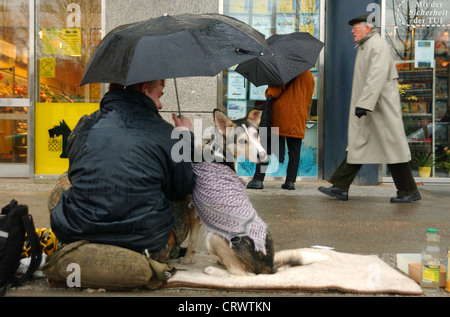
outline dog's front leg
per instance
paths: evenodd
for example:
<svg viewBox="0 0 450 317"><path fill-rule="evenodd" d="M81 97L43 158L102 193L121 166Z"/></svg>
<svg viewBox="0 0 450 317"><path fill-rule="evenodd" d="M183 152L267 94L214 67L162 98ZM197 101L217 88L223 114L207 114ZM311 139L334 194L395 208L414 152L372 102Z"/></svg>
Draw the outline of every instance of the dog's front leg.
<svg viewBox="0 0 450 317"><path fill-rule="evenodd" d="M189 239L187 248L185 256L181 259L180 258L180 263L185 264L194 264L195 262L195 255L197 244L198 236L200 228L200 220L199 218L195 216L195 208L192 206L190 206L189 210L190 226Z"/></svg>

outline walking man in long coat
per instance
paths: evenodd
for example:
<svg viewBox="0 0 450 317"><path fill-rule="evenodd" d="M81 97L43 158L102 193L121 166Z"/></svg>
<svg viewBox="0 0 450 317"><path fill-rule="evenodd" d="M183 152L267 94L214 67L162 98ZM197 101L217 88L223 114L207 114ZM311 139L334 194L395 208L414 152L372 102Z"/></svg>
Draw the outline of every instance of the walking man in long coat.
<svg viewBox="0 0 450 317"><path fill-rule="evenodd" d="M319 187L320 191L341 200L347 200L349 187L363 164L387 164L397 189L397 197L390 198L392 203L405 203L420 200L421 197L412 174L410 164L411 156L403 124L398 84L398 74L388 45L381 37L377 29L367 20L370 15L366 14L349 20L357 50L353 79L351 102L349 116L347 155L342 163L333 174L329 181L333 186L329 188Z"/></svg>

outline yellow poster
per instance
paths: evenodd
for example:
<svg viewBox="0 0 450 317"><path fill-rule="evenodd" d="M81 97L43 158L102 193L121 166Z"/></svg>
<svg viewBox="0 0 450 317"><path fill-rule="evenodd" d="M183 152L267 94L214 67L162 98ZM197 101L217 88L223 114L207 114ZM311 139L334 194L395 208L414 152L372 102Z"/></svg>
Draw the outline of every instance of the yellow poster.
<svg viewBox="0 0 450 317"><path fill-rule="evenodd" d="M315 12L315 0L302 0L301 3L301 12L306 13L311 13Z"/></svg>
<svg viewBox="0 0 450 317"><path fill-rule="evenodd" d="M307 32L311 34L313 37L314 35L314 24L302 24L300 27L300 31L303 32Z"/></svg>
<svg viewBox="0 0 450 317"><path fill-rule="evenodd" d="M295 12L294 1L292 0L278 0L278 13L293 13Z"/></svg>
<svg viewBox="0 0 450 317"><path fill-rule="evenodd" d="M68 170L69 165L69 161L67 157L66 144L68 136L82 116L86 114L90 114L99 109L99 103L37 103L35 110L35 173L41 175L58 175Z"/></svg>
<svg viewBox="0 0 450 317"><path fill-rule="evenodd" d="M40 69L40 76L43 77L54 78L55 76L55 71L56 65L55 58L53 57L42 57L41 56L39 65Z"/></svg>
<svg viewBox="0 0 450 317"><path fill-rule="evenodd" d="M59 55L60 53L60 28L41 28L40 34L39 34L42 41L42 55Z"/></svg>
<svg viewBox="0 0 450 317"><path fill-rule="evenodd" d="M254 7L253 11L254 13L263 14L269 14L270 12L269 4L269 0L254 0Z"/></svg>
<svg viewBox="0 0 450 317"><path fill-rule="evenodd" d="M81 56L81 29L79 28L62 28L61 33L61 45L62 55L79 56Z"/></svg>
<svg viewBox="0 0 450 317"><path fill-rule="evenodd" d="M246 5L245 7L246 0L230 0L230 12L235 13L245 13L246 11Z"/></svg>

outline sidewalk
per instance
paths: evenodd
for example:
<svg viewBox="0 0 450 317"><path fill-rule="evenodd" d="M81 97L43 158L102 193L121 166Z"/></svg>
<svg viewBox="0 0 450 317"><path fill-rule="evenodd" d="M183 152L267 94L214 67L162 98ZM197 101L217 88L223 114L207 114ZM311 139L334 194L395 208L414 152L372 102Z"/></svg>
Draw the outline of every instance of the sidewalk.
<svg viewBox="0 0 450 317"><path fill-rule="evenodd" d="M264 190L248 190L248 195L262 219L266 221L271 230L277 250L299 248L317 245L333 247L336 251L363 254L375 254L391 266L396 267L396 253L420 253L427 227L438 227L441 238L441 264L446 265L445 250L450 244L450 184L431 184L419 185L423 200L409 204L390 204L389 198L396 195L394 184L381 184L377 186L351 186L349 193L349 200L344 202L324 195L316 189L320 186L330 186L326 181L305 181L296 183L296 191L287 191L280 188L282 181L269 180L264 183ZM168 290L125 292L102 292L87 290L50 288L44 279L28 282L25 286L8 291L7 296L72 296L157 297L161 296L176 297L259 297L276 296L289 297L294 296L323 297L359 297L362 295L343 293L335 291L317 292L275 292L265 293L256 291L242 292L198 290ZM5 206L13 197L21 204L27 204L35 222L37 228L50 227L47 206L47 198L56 179L0 179L0 205ZM450 297L443 289L437 294L425 294L419 297ZM200 251L206 251L205 245L199 245ZM390 295L372 295L381 298Z"/></svg>

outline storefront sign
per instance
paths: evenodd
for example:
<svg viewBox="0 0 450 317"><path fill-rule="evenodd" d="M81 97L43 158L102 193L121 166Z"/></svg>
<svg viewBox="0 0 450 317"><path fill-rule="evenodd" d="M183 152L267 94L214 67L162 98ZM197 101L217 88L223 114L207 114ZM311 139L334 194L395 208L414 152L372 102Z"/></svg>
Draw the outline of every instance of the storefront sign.
<svg viewBox="0 0 450 317"><path fill-rule="evenodd" d="M419 1L401 0L397 8L397 16L399 20L399 24L409 27L450 27L449 12L449 7L448 0L424 1Z"/></svg>

